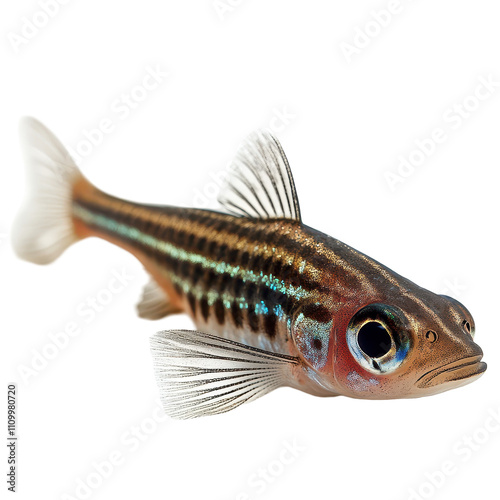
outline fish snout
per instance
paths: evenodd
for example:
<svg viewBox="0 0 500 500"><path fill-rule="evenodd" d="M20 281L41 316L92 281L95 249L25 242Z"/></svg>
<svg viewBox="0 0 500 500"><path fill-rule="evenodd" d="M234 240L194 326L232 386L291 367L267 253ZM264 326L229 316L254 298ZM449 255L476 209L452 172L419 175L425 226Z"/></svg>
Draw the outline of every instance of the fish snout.
<svg viewBox="0 0 500 500"><path fill-rule="evenodd" d="M418 379L416 385L418 388L425 389L438 386L445 384L450 387L442 388L445 390L464 385L475 380L485 372L487 368L487 364L482 361L483 353L481 348L475 344L475 354L457 360L434 369L426 373Z"/></svg>

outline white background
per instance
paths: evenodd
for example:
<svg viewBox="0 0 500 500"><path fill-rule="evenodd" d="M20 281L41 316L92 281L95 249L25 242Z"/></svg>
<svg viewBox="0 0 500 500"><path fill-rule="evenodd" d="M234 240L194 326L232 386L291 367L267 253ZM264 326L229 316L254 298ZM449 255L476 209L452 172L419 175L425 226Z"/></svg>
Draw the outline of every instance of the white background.
<svg viewBox="0 0 500 500"><path fill-rule="evenodd" d="M185 2L96 0L67 2L31 39L19 40L27 19L43 22L37 1L23 0L1 5L1 176L0 181L2 394L9 381L18 383L19 453L18 499L84 498L81 481L93 484L87 498L205 499L210 500L310 498L400 499L415 498L463 499L497 497L500 434L487 415L499 411L498 254L500 86L478 103L472 97L481 78L500 82L498 1L401 1L384 28L372 22L376 13L398 4L386 1L306 1L223 0L217 10L211 0ZM458 390L418 400L366 401L343 398L320 399L286 388L224 415L185 422L161 420L147 337L159 329L192 326L186 316L174 316L154 323L136 318L135 305L147 278L138 262L123 250L92 238L76 245L50 266L40 267L16 259L8 241L9 227L24 194L24 177L16 130L19 118L29 113L43 121L72 149L81 148L86 133L108 117L115 126L79 164L94 184L117 196L150 203L215 206L213 176L221 173L244 137L256 127L275 127L294 172L305 223L339 238L427 288L455 296L471 310L476 320L476 338L490 367L480 380ZM400 154L408 158L418 140L430 138L435 128L443 128L447 139L391 191L385 173L397 172ZM30 377L19 374L52 342L50 336L62 331L68 323L76 323L81 332ZM133 277L92 320L82 312L89 297L103 296L113 272L124 272ZM150 66L169 73L156 88L145 93L138 89ZM109 460L109 455L122 458L106 478L97 475L94 464ZM142 100L129 114L117 101L132 92ZM465 99L471 111L466 119L452 118ZM6 396L2 395L1 436L6 434ZM436 472L448 461L454 473L445 477ZM356 42L358 46L349 61L342 48ZM285 442L298 448L297 457L284 453ZM6 470L6 448L2 445L1 470ZM140 444L132 432L142 427Z"/></svg>

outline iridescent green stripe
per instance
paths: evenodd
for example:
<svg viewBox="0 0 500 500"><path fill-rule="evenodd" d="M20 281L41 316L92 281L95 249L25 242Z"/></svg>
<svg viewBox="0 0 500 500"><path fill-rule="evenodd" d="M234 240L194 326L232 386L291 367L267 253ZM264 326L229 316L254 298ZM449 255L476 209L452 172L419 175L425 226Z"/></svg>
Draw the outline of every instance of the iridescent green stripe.
<svg viewBox="0 0 500 500"><path fill-rule="evenodd" d="M277 277L265 274L261 271L257 272L223 262L214 260L199 254L185 250L141 231L137 228L119 222L107 216L93 212L76 203L72 206L74 215L89 225L101 228L106 231L155 250L163 253L174 259L200 265L206 269L211 269L220 274L227 274L233 278L238 277L246 281L258 284L263 284L288 296L297 299L302 299L310 294L300 286L287 285Z"/></svg>

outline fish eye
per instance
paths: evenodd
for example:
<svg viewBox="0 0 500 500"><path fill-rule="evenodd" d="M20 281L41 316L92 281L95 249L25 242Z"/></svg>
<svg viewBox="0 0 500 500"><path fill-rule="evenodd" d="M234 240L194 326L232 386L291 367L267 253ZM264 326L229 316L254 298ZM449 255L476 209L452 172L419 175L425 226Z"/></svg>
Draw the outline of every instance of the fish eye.
<svg viewBox="0 0 500 500"><path fill-rule="evenodd" d="M384 356L390 350L392 343L392 338L383 325L375 321L369 321L360 328L357 338L358 344L361 350L368 356L372 358L378 358Z"/></svg>
<svg viewBox="0 0 500 500"><path fill-rule="evenodd" d="M407 321L401 310L395 307L383 304L371 304L358 311L351 320L348 326L346 334L347 344L352 355L361 366L368 371L379 374L392 372L399 367L406 357L410 348L411 338Z"/></svg>

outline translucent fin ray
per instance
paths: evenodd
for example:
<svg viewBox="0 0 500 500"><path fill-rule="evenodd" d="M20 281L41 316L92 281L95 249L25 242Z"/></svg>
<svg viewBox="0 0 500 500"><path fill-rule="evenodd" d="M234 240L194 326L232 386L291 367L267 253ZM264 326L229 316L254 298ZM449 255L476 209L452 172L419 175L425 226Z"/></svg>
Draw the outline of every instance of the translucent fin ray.
<svg viewBox="0 0 500 500"><path fill-rule="evenodd" d="M282 386L286 385L291 369L298 364L298 359L293 357L266 351L197 331L176 330L159 332L151 338L151 350L153 355L155 374L160 390L161 399L166 413L174 418L186 419L226 412Z"/></svg>
<svg viewBox="0 0 500 500"><path fill-rule="evenodd" d="M26 167L28 186L27 198L13 226L12 243L15 251L20 258L39 264L46 264L54 260L78 238L74 233L71 210L72 192L73 185L82 176L69 154L52 132L34 118L26 117L20 122L20 133Z"/></svg>
<svg viewBox="0 0 500 500"><path fill-rule="evenodd" d="M170 300L167 294L152 277L149 282L145 286L140 300L137 306L137 311L140 318L154 320L160 319L169 315L183 312L182 309L177 308L170 303Z"/></svg>
<svg viewBox="0 0 500 500"><path fill-rule="evenodd" d="M285 218L300 221L301 217L297 194L291 171L285 154L279 142L269 131L259 130L250 135L240 148L233 162L224 187L219 196L219 202L230 212L236 215L254 218Z"/></svg>

